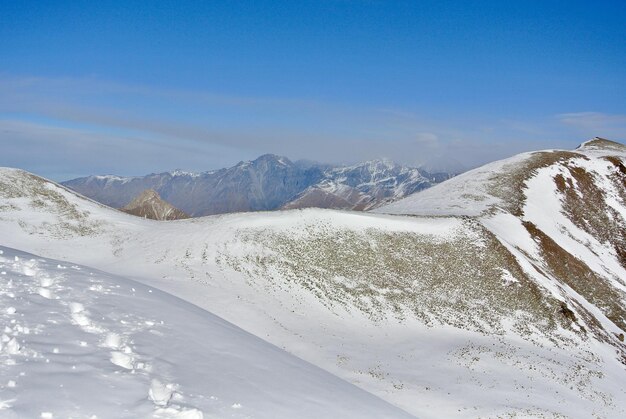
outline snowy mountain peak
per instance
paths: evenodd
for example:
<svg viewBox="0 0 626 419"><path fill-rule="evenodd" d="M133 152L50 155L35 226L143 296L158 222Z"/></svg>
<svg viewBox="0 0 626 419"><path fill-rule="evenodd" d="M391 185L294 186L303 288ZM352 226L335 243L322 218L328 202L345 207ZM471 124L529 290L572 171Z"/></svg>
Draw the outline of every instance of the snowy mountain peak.
<svg viewBox="0 0 626 419"><path fill-rule="evenodd" d="M168 172L170 176L175 177L179 176L192 177L196 177L201 176L201 174L194 172L185 171L181 169L175 169L175 170Z"/></svg>
<svg viewBox="0 0 626 419"><path fill-rule="evenodd" d="M604 150L610 152L617 152L626 153L626 146L617 142L609 140L599 137L594 137L594 138L583 143L578 146L576 150L586 151L593 150Z"/></svg>
<svg viewBox="0 0 626 419"><path fill-rule="evenodd" d="M260 156L256 159L250 162L254 165L259 165L264 164L282 166L293 166L293 163L287 158L283 156L279 156L274 154L265 154Z"/></svg>
<svg viewBox="0 0 626 419"><path fill-rule="evenodd" d="M381 158L379 159L375 159L367 161L361 165L384 170L392 170L401 166L390 159L386 158Z"/></svg>
<svg viewBox="0 0 626 419"><path fill-rule="evenodd" d="M534 175L537 171L553 165L567 167L569 171L572 167L581 166L581 161L587 160L593 164L608 165L619 171L620 159L626 158L626 147L619 143L599 138L595 138L583 144L573 151L561 150L548 150L524 153L485 165L457 176L436 186L393 203L380 209L384 212L426 215L463 215L474 216L493 211L501 207L521 209L521 204L524 200L525 181ZM596 171L593 167L584 166L586 171Z"/></svg>
<svg viewBox="0 0 626 419"><path fill-rule="evenodd" d="M126 178L124 177L119 176L108 174L110 175L96 175L92 177L95 179L105 181L110 181L123 180Z"/></svg>
<svg viewBox="0 0 626 419"><path fill-rule="evenodd" d="M148 189L143 192L125 208L135 208L144 204L148 202L160 201L161 199L158 193L152 189Z"/></svg>
<svg viewBox="0 0 626 419"><path fill-rule="evenodd" d="M234 166L236 168L238 167L243 168L250 167L273 166L292 166L294 165L288 158L268 153L260 156L253 160L243 161Z"/></svg>

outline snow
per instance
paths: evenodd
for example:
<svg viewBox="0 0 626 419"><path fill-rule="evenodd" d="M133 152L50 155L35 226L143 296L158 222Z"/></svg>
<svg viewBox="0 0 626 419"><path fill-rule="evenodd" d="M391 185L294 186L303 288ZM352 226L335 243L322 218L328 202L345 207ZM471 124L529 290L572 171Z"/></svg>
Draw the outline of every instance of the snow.
<svg viewBox="0 0 626 419"><path fill-rule="evenodd" d="M198 173L186 171L180 169L176 169L174 170L169 172L169 174L173 177L200 177L201 175L202 174Z"/></svg>
<svg viewBox="0 0 626 419"><path fill-rule="evenodd" d="M112 175L108 174L110 175L96 175L92 176L93 179L107 181L124 181L128 179L127 177L121 177L116 175Z"/></svg>
<svg viewBox="0 0 626 419"><path fill-rule="evenodd" d="M58 262L3 247L0 264L8 273L0 284L0 304L17 303L19 310L0 314L0 325L9 329L4 335L0 357L0 417L65 417L134 418L138 417L171 418L237 417L273 418L278 417L375 417L398 418L411 416L364 391L255 337L209 313L174 297L130 280L79 266L69 270L58 270ZM53 290L61 298L53 300L42 299L37 291L41 278L53 278ZM25 276L22 271L26 264L36 267L32 276ZM76 323L73 317L81 314L86 321Z"/></svg>
<svg viewBox="0 0 626 419"><path fill-rule="evenodd" d="M590 268L602 276L609 278L626 278L626 271L619 262L614 252L591 235L577 227L563 212L561 199L556 190L553 179L558 173L568 178L568 174L560 165L539 169L537 174L527 181L526 198L526 203L524 207L524 218L532 222L540 229L554 240L569 253L581 260ZM581 159L574 159L571 164L593 171L595 162ZM615 279L613 285L626 293L626 286ZM603 177L597 177L596 182L602 182L606 184L603 189L609 189L610 183L605 181ZM623 211L626 207L621 206Z"/></svg>
<svg viewBox="0 0 626 419"><path fill-rule="evenodd" d="M17 364L24 351L37 350L20 368L4 363L13 375L1 373L0 405L15 409L14 397L21 397L24 406L55 384L50 368L65 368L85 381L93 373L108 400L121 400L121 408L135 409L134 416L179 417L202 414L206 417L372 417L376 411L394 418L404 414L381 402L376 396L419 417L531 416L620 417L626 415L624 372L612 346L562 330L555 331L570 338L573 346L558 347L536 332L526 341L506 328L502 335L490 335L442 325L433 318L430 327L414 319L374 322L354 310L324 306L312 293L292 285L279 271L261 279L215 263L216 258L262 257L269 251L263 247L251 249L240 237L248 233L279 234L303 240L318 232L329 232L339 240L340 233L410 233L432 242L445 242L464 238L480 249L483 228L495 235L528 275L548 294L561 300L569 296L588 308L609 330L617 331L604 315L572 290L540 272L540 251L519 218L497 208L500 201L483 185L507 167L527 158L523 156L478 169L478 179L458 177L416 196L438 189L429 202L406 213L432 212L438 217L413 217L310 209L297 211L227 215L164 223L136 218L106 208L59 189L79 210L89 212L88 221L95 231L84 235L67 232L58 214L32 206L28 197L8 200L19 209L0 212L0 243L63 261L51 261L7 249L2 265L3 306L17 309L10 317L32 333L21 332L15 342L23 346L11 359ZM527 196L527 205L539 205L550 192L542 212L528 208L528 219L558 231L563 222L555 193L548 188ZM571 250L601 269L613 270L610 255L594 244L595 256L579 252L572 237ZM520 282L509 270L502 270L499 276L504 292L511 292ZM63 407L33 404L33 418L44 410L63 415ZM8 319L5 347L16 330ZM539 171L533 181L545 183L550 173ZM476 221L448 214L483 215ZM501 322L509 322L525 313L512 313ZM350 286L350 278L336 276L335 280ZM54 298L43 298L39 290L47 289ZM15 381L15 387L1 388L8 379ZM52 314L44 322L42 310ZM467 194L484 198L477 202ZM42 380L27 383L35 375ZM369 392L358 390L347 381Z"/></svg>
<svg viewBox="0 0 626 419"><path fill-rule="evenodd" d="M502 200L491 193L492 184L504 173L513 170L521 163L531 158L536 153L547 153L560 150L544 150L540 152L522 153L506 159L490 163L457 176L423 191L418 192L400 200L373 210L376 213L418 215L457 216L478 216L498 206ZM599 173L606 173L608 165L606 161L598 159L607 156L618 156L626 159L626 152L623 146L598 145L596 138L582 144L574 151L580 155L590 157L586 163Z"/></svg>
<svg viewBox="0 0 626 419"><path fill-rule="evenodd" d="M489 209L498 205L502 200L489 193L489 187L494 176L512 166L516 165L530 157L531 153L524 153L510 158L494 162L464 173L432 187L416 193L400 200L373 210L376 213L418 215L457 216L477 216Z"/></svg>

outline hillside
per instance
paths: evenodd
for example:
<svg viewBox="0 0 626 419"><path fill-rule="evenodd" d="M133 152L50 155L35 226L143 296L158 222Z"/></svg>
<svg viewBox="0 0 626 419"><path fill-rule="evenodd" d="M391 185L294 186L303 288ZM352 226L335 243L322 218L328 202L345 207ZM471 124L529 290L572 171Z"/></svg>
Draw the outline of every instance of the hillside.
<svg viewBox="0 0 626 419"><path fill-rule="evenodd" d="M399 214L460 215L475 217L483 226L497 235L500 241L522 260L531 265L534 275L558 283L579 308L595 306L609 319L595 319L611 326L619 326L615 332L621 335L626 328L626 309L624 302L626 287L626 147L620 144L597 138L583 144L573 152L553 151L530 153L494 163L464 174L436 187L379 209L379 212Z"/></svg>
<svg viewBox="0 0 626 419"><path fill-rule="evenodd" d="M129 216L107 208L34 175L14 169L0 169L0 233L3 245L112 272L169 292L206 309L241 328L419 417L575 416L620 417L626 415L626 391L621 384L626 376L626 348L623 344L626 276L623 260L626 208L624 146L596 139L576 150L528 153L469 172L375 211L410 215L393 215L312 209L214 216L164 223Z"/></svg>
<svg viewBox="0 0 626 419"><path fill-rule="evenodd" d="M0 246L0 321L4 328L0 345L0 418L74 417L133 418L139 417L193 419L221 417L238 418L288 418L351 417L408 418L412 417L369 394L253 336L215 316L190 304L150 287L85 267L43 258Z"/></svg>
<svg viewBox="0 0 626 419"><path fill-rule="evenodd" d="M293 162L284 157L268 154L251 161L242 162L230 168L200 173L176 171L138 177L92 176L66 181L63 185L97 201L115 208L124 207L145 190L154 190L167 202L194 217L222 213L313 207L364 210L406 196L411 193L431 186L447 177L444 173L432 175L418 169L405 167L386 161L373 161L353 166L337 167L314 163Z"/></svg>
<svg viewBox="0 0 626 419"><path fill-rule="evenodd" d="M162 199L155 190L147 190L143 192L121 210L127 213L141 217L157 220L173 220L189 218L188 215L174 207Z"/></svg>

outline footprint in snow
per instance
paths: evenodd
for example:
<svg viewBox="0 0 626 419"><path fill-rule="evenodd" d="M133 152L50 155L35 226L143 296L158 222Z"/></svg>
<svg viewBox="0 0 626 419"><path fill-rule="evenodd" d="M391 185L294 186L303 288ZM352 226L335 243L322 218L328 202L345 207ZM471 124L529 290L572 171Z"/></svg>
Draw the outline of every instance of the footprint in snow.
<svg viewBox="0 0 626 419"><path fill-rule="evenodd" d="M163 408L158 408L154 411L153 418L156 419L203 419L204 417L203 413L199 410L194 408L185 408L174 406Z"/></svg>
<svg viewBox="0 0 626 419"><path fill-rule="evenodd" d="M118 349L120 348L122 344L122 340L120 336L116 333L110 332L108 332L105 337L104 341L103 342L103 346L113 349Z"/></svg>
<svg viewBox="0 0 626 419"><path fill-rule="evenodd" d="M157 408L154 413L153 418L160 418L185 419L203 419L204 415L200 410L193 408L187 408L169 403L175 398L182 398L176 391L176 384L165 384L157 379L152 379L148 394L148 398L154 403Z"/></svg>
<svg viewBox="0 0 626 419"><path fill-rule="evenodd" d="M162 407L166 407L169 403L171 398L174 391L171 385L166 385L156 379L152 379L149 391L149 399L156 405Z"/></svg>
<svg viewBox="0 0 626 419"><path fill-rule="evenodd" d="M53 285L55 281L50 277L46 276L42 276L40 279L40 285L45 288L49 287Z"/></svg>
<svg viewBox="0 0 626 419"><path fill-rule="evenodd" d="M16 264L22 265L21 266L21 270L24 276L32 277L35 276L38 272L38 265L36 261L35 260L31 260L26 262L22 262L16 255L15 260Z"/></svg>
<svg viewBox="0 0 626 419"><path fill-rule="evenodd" d="M37 291L38 294L43 297L47 299L55 299L56 297L49 289L41 287Z"/></svg>
<svg viewBox="0 0 626 419"><path fill-rule="evenodd" d="M88 314L81 303L73 302L69 304L71 316L73 322L80 327L85 331L91 333L99 333L103 332L103 329L96 325L92 323L87 314Z"/></svg>
<svg viewBox="0 0 626 419"><path fill-rule="evenodd" d="M84 312L84 307L81 303L73 302L69 304L70 311L72 314Z"/></svg>
<svg viewBox="0 0 626 419"><path fill-rule="evenodd" d="M13 337L8 339L4 345L4 348L1 342L0 345L0 349L1 349L6 353L10 355L16 355L20 353L21 347L19 343L17 341L15 337ZM5 341L8 337L5 335L3 335L2 340Z"/></svg>
<svg viewBox="0 0 626 419"><path fill-rule="evenodd" d="M134 358L132 353L127 353L119 351L112 351L111 353L110 362L116 365L125 369L132 370L134 369Z"/></svg>

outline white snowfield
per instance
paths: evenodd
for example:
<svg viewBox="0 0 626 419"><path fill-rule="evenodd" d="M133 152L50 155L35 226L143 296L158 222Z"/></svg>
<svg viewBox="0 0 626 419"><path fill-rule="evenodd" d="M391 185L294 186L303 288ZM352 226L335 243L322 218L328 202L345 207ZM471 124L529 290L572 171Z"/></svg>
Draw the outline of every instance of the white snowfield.
<svg viewBox="0 0 626 419"><path fill-rule="evenodd" d="M76 292L94 276L116 292L96 298L90 293L67 300L61 290L41 285L30 289L30 298L50 304L81 303L83 310L69 308L70 324L111 329L131 351L100 349L104 364L90 365L89 369L113 368L117 378L131 376L137 386L133 407L149 415L199 414L218 417L351 417L403 417L405 411L417 417L626 417L626 350L618 335L624 332L626 274L614 247L626 230L624 192L615 185L620 170L603 157L616 156L624 162L623 146L614 149L592 142L566 158L568 167L553 162L523 171L537 157L532 152L470 172L379 210L400 215L347 212L315 209L215 216L169 222L145 220L107 208L45 180L16 169L0 169L0 245L63 261L61 266L84 265L69 281ZM574 223L566 203L588 194L578 170L589 172L602 192L594 206L609 214L604 219ZM0 395L0 414L15 411L17 400L30 400L36 415L55 411L35 401L30 385L17 386L18 381L10 376ZM252 349L237 356L242 368L204 339L195 324L221 331L227 349L245 340ZM141 332L109 320L126 315L155 323ZM557 244L570 273L563 273L545 251L551 239ZM36 351L62 351L62 339L52 335ZM176 351L143 338L153 329L159 331ZM613 238L590 233L596 225L615 227ZM133 280L176 296L207 311L191 307L181 300L133 284ZM554 182L558 174L573 192L567 199ZM330 373L326 374L268 344L272 344ZM255 363L272 358L271 371ZM86 401L79 413L84 418L91 414ZM297 397L308 392L311 398L300 404ZM90 307L106 300L108 309ZM175 311L178 326L166 318ZM137 361L153 367L150 371L139 368ZM200 365L217 365L213 374ZM368 392L358 392L339 378ZM68 392L65 400L82 401ZM262 343L236 327L270 343ZM271 348L277 357L262 355ZM394 410L376 397L403 410ZM180 337L198 334L194 341Z"/></svg>
<svg viewBox="0 0 626 419"><path fill-rule="evenodd" d="M145 285L88 268L43 258L0 246L0 337L0 417L5 418L182 418L187 419L216 418L294 418L346 417L407 418L413 417L368 393L292 355L189 303Z"/></svg>

